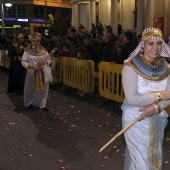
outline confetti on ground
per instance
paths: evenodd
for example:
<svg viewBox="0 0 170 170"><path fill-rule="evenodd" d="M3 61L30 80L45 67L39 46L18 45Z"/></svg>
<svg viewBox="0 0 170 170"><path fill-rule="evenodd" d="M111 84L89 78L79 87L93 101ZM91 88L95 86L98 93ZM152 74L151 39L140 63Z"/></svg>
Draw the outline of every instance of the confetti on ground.
<svg viewBox="0 0 170 170"><path fill-rule="evenodd" d="M59 168L63 170L71 168L71 166L65 166L63 167Z"/></svg>
<svg viewBox="0 0 170 170"><path fill-rule="evenodd" d="M32 147L32 144L28 144L28 147Z"/></svg>
<svg viewBox="0 0 170 170"><path fill-rule="evenodd" d="M125 156L125 152L124 154L123 152L122 157Z"/></svg>
<svg viewBox="0 0 170 170"><path fill-rule="evenodd" d="M106 154L104 157L105 160L109 158Z"/></svg>
<svg viewBox="0 0 170 170"><path fill-rule="evenodd" d="M15 125L15 123L13 122L9 122L9 125Z"/></svg>
<svg viewBox="0 0 170 170"><path fill-rule="evenodd" d="M76 106L70 105L69 106L70 108L74 108Z"/></svg>
<svg viewBox="0 0 170 170"><path fill-rule="evenodd" d="M100 168L104 168L104 165L100 165Z"/></svg>

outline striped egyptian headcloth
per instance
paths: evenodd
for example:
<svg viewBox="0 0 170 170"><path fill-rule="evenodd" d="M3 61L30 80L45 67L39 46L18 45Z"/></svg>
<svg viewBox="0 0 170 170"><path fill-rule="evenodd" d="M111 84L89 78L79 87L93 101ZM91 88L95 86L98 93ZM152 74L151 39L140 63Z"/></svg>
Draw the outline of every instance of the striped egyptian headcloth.
<svg viewBox="0 0 170 170"><path fill-rule="evenodd" d="M149 27L151 28L146 28L142 33L142 40L138 45L134 51L130 54L129 58L131 58L137 56L141 51L142 49L143 51L144 43L145 41L149 39L154 39L161 40L162 42L162 47L161 56L164 57L170 57L170 49L168 45L166 44L163 38L163 36L161 30L159 28Z"/></svg>

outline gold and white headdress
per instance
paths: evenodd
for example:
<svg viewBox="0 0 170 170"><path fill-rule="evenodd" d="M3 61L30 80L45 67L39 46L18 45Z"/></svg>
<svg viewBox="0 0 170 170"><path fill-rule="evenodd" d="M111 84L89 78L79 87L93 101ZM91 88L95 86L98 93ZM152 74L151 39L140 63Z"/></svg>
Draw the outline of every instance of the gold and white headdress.
<svg viewBox="0 0 170 170"><path fill-rule="evenodd" d="M29 37L29 38L31 41L36 38L36 39L41 40L42 36L40 33L36 32L32 33Z"/></svg>
<svg viewBox="0 0 170 170"><path fill-rule="evenodd" d="M136 56L140 53L144 46L144 42L149 39L154 39L161 40L162 42L162 47L161 56L164 57L170 57L170 49L169 47L165 42L163 38L163 36L161 30L159 28L149 27L151 28L146 28L142 33L142 40L138 45L134 51L130 54L129 58L135 57Z"/></svg>

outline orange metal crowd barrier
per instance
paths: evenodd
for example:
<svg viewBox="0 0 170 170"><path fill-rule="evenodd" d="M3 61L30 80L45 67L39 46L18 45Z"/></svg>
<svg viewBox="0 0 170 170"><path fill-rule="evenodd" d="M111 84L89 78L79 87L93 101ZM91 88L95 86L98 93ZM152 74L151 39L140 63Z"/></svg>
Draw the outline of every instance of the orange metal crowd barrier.
<svg viewBox="0 0 170 170"><path fill-rule="evenodd" d="M8 56L8 51L6 50L0 50L0 66L7 68L9 68L10 60Z"/></svg>
<svg viewBox="0 0 170 170"><path fill-rule="evenodd" d="M123 65L119 64L114 64L107 62L100 62L99 67L99 71L98 73L94 72L94 62L91 60L80 60L76 58L63 57L61 58L54 58L54 61L52 61L56 63L52 66L55 66L52 70L53 77L54 83L62 83L66 85L83 91L89 93L94 93L94 81L97 76L98 80L98 89L99 95L105 98L119 102L123 103L124 97L124 96L122 84L122 73ZM0 66L4 67L9 68L9 58L7 54L4 50L0 50ZM170 107L169 105L166 109L170 118Z"/></svg>
<svg viewBox="0 0 170 170"><path fill-rule="evenodd" d="M4 55L4 62L5 68L9 68L10 62L10 58L8 56L8 52L9 51L5 50Z"/></svg>
<svg viewBox="0 0 170 170"><path fill-rule="evenodd" d="M63 82L64 84L77 89L82 90L89 93L93 93L94 91L94 62L91 60L80 60L76 58L63 57Z"/></svg>
<svg viewBox="0 0 170 170"><path fill-rule="evenodd" d="M98 92L99 90L99 95L108 99L110 99L119 102L123 102L124 98L123 90L122 85L121 76L123 65L118 64L114 64L107 62L101 62L99 65L99 71L98 75L99 79L99 83L98 85L99 87Z"/></svg>
<svg viewBox="0 0 170 170"><path fill-rule="evenodd" d="M52 62L53 62L53 66L52 70L53 80L54 83L62 83L63 79L63 62L62 58L57 57L55 58L54 58Z"/></svg>
<svg viewBox="0 0 170 170"><path fill-rule="evenodd" d="M3 67L5 66L5 58L4 60L5 56L5 51L4 50L0 50L0 66Z"/></svg>

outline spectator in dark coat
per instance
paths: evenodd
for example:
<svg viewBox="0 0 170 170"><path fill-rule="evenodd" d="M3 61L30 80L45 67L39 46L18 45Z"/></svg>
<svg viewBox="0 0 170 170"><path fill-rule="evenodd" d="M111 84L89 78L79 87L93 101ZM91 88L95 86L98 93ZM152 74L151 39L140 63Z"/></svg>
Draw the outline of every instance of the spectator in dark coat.
<svg viewBox="0 0 170 170"><path fill-rule="evenodd" d="M83 47L79 47L77 50L77 58L80 59L85 60L89 60L90 59L90 55L87 49L88 48Z"/></svg>
<svg viewBox="0 0 170 170"><path fill-rule="evenodd" d="M136 48L137 44L136 43L135 44L133 40L134 36L132 32L128 31L124 33L123 40L124 46L123 46L117 61L118 64L122 64L124 63L124 59L125 61L129 56L132 51Z"/></svg>
<svg viewBox="0 0 170 170"><path fill-rule="evenodd" d="M102 61L109 62L116 62L117 58L117 51L115 42L113 38L112 38L110 33L104 33L102 37L103 46L102 55L103 58Z"/></svg>
<svg viewBox="0 0 170 170"><path fill-rule="evenodd" d="M76 48L73 42L73 38L71 37L66 37L65 42L65 47L64 45L63 50L68 52L68 57L76 57Z"/></svg>

